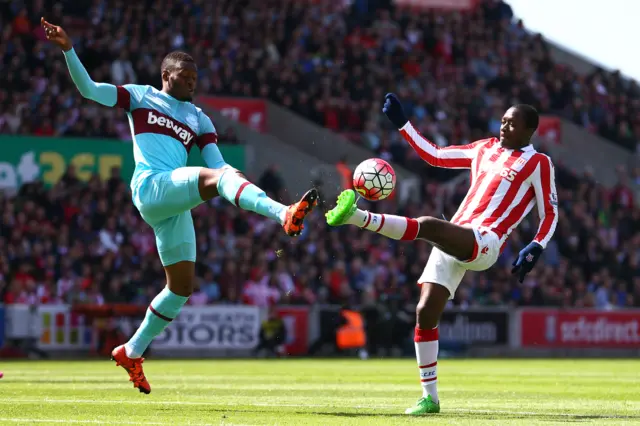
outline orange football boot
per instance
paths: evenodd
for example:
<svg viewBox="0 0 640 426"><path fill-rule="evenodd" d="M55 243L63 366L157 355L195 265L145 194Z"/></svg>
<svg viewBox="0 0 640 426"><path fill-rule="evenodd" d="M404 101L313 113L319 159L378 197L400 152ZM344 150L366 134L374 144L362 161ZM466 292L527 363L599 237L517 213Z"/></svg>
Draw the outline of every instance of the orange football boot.
<svg viewBox="0 0 640 426"><path fill-rule="evenodd" d="M285 231L289 236L294 237L300 235L300 234L304 228L303 221L306 216L310 213L317 204L318 200L318 193L316 189L309 189L298 202L289 206L287 210L283 227Z"/></svg>
<svg viewBox="0 0 640 426"><path fill-rule="evenodd" d="M126 354L124 344L115 348L112 352L112 360L116 361L116 366L121 366L126 370L130 377L130 381L133 382L134 388L138 388L140 392L147 394L151 392L150 384L148 382L143 371L142 364L145 358L129 358Z"/></svg>

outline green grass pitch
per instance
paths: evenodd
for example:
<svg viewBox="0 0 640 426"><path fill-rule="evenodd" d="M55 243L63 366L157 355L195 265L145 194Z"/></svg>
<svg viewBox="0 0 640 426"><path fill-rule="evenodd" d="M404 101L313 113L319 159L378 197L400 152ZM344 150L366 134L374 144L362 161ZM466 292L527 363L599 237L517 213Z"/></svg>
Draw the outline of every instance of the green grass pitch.
<svg viewBox="0 0 640 426"><path fill-rule="evenodd" d="M360 425L449 424L457 425L616 424L640 424L640 360L441 360L438 373L442 412L432 417L408 418L401 413L420 396L417 367L414 360L231 360L170 361L149 359L145 364L145 371L152 386L152 394L144 395L133 389L124 371L108 361L64 362L0 362L4 377L0 382L0 424L14 425L55 424L170 425Z"/></svg>

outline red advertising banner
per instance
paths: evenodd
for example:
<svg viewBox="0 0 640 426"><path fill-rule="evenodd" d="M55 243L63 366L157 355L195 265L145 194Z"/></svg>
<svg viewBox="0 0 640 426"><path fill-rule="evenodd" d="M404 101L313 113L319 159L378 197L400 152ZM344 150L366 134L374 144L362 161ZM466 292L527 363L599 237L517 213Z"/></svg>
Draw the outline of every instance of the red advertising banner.
<svg viewBox="0 0 640 426"><path fill-rule="evenodd" d="M246 125L259 132L264 133L267 131L267 118L266 103L260 99L211 97L204 96L198 98L198 102L216 110L226 117Z"/></svg>
<svg viewBox="0 0 640 426"><path fill-rule="evenodd" d="M590 310L532 310L521 310L521 343L523 347L572 348L640 348L640 310L617 311L613 312Z"/></svg>
<svg viewBox="0 0 640 426"><path fill-rule="evenodd" d="M540 116L539 125L537 130L537 134L539 138L543 139L544 141L551 142L556 144L560 144L562 140L562 128L560 119L558 117L550 116Z"/></svg>
<svg viewBox="0 0 640 426"><path fill-rule="evenodd" d="M307 353L308 347L308 329L309 311L307 307L276 307L276 312L284 321L287 333L287 337L285 347L288 354L293 355L303 355Z"/></svg>
<svg viewBox="0 0 640 426"><path fill-rule="evenodd" d="M479 2L478 0L395 0L395 4L402 7L409 7L419 9L429 9L452 10L461 10L459 11L473 10Z"/></svg>

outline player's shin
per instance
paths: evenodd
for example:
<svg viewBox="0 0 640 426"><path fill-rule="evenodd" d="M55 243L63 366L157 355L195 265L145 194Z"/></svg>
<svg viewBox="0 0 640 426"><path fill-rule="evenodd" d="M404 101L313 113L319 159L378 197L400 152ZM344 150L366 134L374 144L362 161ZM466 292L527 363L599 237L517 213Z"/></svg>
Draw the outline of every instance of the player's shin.
<svg viewBox="0 0 640 426"><path fill-rule="evenodd" d="M125 349L127 357L132 358L140 358L153 339L161 333L178 314L183 306L187 301L189 297L180 296L172 292L166 286L153 300L148 308L144 319L137 331L125 345Z"/></svg>
<svg viewBox="0 0 640 426"><path fill-rule="evenodd" d="M217 186L219 195L226 199L233 204L245 210L251 211L276 221L280 224L284 223L286 212L286 206L269 198L263 190L238 175L231 169L225 171L219 179Z"/></svg>
<svg viewBox="0 0 640 426"><path fill-rule="evenodd" d="M430 396L434 404L439 402L437 390L437 373L438 337L438 328L424 330L416 327L414 335L414 340L417 360L419 368L421 384L423 389L423 397L426 398Z"/></svg>

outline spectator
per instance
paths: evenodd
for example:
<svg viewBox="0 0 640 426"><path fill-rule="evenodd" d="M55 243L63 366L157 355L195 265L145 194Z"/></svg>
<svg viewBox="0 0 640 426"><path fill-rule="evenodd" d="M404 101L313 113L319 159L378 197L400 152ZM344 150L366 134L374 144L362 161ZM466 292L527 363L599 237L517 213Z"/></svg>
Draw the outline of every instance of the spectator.
<svg viewBox="0 0 640 426"><path fill-rule="evenodd" d="M380 116L380 101L386 89L398 91L418 128L440 145L467 142L496 131L498 115L509 103L529 102L544 112L559 114L632 150L640 139L638 85L597 68L587 77L553 63L543 38L526 32L521 22L512 22L513 11L503 0L485 1L479 10L467 14L390 12L387 1L365 10L358 1L351 8L329 7L322 3L302 8L295 2L220 1L216 3L184 2L168 17L130 3L107 0L71 20L70 32L77 34L76 47L94 80L159 85L158 65L168 50L188 46L200 66L201 93L228 96L263 96L337 132L347 132L380 155L424 173L424 190L432 200L437 188L447 218L452 215L466 190L465 183L447 189L437 181L452 175L425 167ZM153 233L132 207L127 185L116 168L107 182L82 183L71 165L56 186L46 189L40 184L25 185L15 197L0 196L0 293L6 304L38 299L41 303L91 301L148 303L166 281L158 261ZM215 201L192 212L199 241L199 269L205 271L196 302L247 303L267 307L282 299L295 303L354 302L387 298L393 292L413 301L417 298L415 283L430 252L427 243L401 244L351 229L327 230L319 213L312 217L306 237L292 245L281 241L279 230L260 219ZM498 265L485 273L469 273L453 303L465 307L484 305L552 305L591 307L640 306L640 218L627 175L621 174L618 186L609 192L589 175L577 176L559 164L556 170L561 215L555 239L545 252L545 264L521 286L508 277L509 264L522 242L530 239L538 223L529 216L507 244ZM56 49L45 43L34 18L46 12L54 22L62 22L61 9L41 10L38 2L26 1L24 7L0 6L0 25L7 30L0 48L0 131L4 134L36 134L40 136L116 137L131 139L126 116L81 100ZM399 205L392 201L384 209L401 209L416 216L437 212L432 203ZM273 169L259 184L282 197L286 189ZM220 134L220 142L239 143L232 126ZM283 250L282 257L296 262L278 261L273 247ZM197 24L184 28L180 18L193 19Z"/></svg>
<svg viewBox="0 0 640 426"><path fill-rule="evenodd" d="M285 324L274 309L270 307L267 319L262 322L260 330L260 339L258 345L254 350L254 354L259 354L265 350L268 356L283 356L285 351L284 346L287 337Z"/></svg>
<svg viewBox="0 0 640 426"><path fill-rule="evenodd" d="M281 293L271 275L265 272L263 266L258 266L252 274L254 279L247 281L243 290L243 301L244 303L261 307L268 307L278 302L281 297Z"/></svg>

